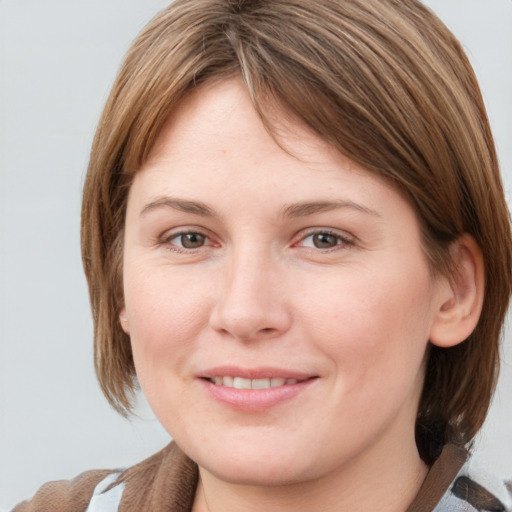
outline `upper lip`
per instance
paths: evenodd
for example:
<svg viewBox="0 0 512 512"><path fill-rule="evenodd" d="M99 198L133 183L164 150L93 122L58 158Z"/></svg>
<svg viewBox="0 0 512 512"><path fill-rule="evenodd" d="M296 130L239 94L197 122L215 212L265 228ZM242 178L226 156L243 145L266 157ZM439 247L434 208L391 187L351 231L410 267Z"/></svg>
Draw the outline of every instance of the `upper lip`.
<svg viewBox="0 0 512 512"><path fill-rule="evenodd" d="M292 370L272 367L244 368L232 366L221 366L217 367L211 368L201 372L197 377L208 379L221 376L241 377L247 379L263 379L278 378L304 380L315 377L315 374Z"/></svg>

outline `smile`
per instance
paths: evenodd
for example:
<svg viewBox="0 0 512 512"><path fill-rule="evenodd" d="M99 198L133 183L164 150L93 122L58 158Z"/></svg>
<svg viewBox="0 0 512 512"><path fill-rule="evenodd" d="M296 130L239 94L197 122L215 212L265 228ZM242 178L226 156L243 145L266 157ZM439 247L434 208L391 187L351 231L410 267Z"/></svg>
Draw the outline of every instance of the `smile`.
<svg viewBox="0 0 512 512"><path fill-rule="evenodd" d="M222 386L237 389L263 389L274 388L283 386L296 384L302 380L297 379L275 378L266 378L250 379L241 377L225 376L216 376L207 380L218 386Z"/></svg>
<svg viewBox="0 0 512 512"><path fill-rule="evenodd" d="M319 376L273 369L239 370L225 368L223 369L218 368L207 375L203 375L199 380L205 393L216 402L242 413L261 413L282 403L287 402L302 394L319 380ZM271 376L277 374L281 377Z"/></svg>

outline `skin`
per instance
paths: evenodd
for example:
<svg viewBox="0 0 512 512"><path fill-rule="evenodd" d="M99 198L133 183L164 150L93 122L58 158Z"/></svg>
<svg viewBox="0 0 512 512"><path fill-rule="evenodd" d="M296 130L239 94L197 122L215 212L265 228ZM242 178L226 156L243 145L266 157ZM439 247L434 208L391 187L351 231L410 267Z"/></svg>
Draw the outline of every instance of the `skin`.
<svg viewBox="0 0 512 512"><path fill-rule="evenodd" d="M414 440L414 424L424 376L425 354L432 331L441 332L444 313L454 296L446 279L433 276L422 250L418 220L406 198L388 184L355 165L287 115L277 131L282 149L264 129L240 80L236 79L207 85L188 95L168 120L145 166L134 176L127 207L123 273L125 304L120 316L122 327L130 334L138 380L157 417L179 445L199 465L201 478L194 511L266 510L270 511L405 510L421 485L427 470L418 455ZM258 410L241 410L213 398L203 377L211 368L226 366L248 370L270 367L302 373L312 378L294 397Z"/></svg>

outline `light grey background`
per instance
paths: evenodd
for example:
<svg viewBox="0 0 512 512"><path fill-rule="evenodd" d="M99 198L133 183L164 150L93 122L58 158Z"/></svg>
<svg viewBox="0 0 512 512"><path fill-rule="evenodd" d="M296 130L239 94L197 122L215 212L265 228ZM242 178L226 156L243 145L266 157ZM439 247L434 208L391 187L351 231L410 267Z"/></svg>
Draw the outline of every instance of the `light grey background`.
<svg viewBox="0 0 512 512"><path fill-rule="evenodd" d="M82 273L79 250L80 191L94 128L120 61L132 38L152 15L167 4L162 0L0 0L0 511L29 496L45 481L71 477L90 468L111 468L133 464L166 444L169 438L143 403L137 419L127 422L109 409L96 384L92 364L92 332L86 286ZM481 83L495 133L507 189L512 185L512 0L428 0L430 4L465 44ZM479 459L499 475L512 477L512 346L507 335L505 362L495 403L479 443Z"/></svg>

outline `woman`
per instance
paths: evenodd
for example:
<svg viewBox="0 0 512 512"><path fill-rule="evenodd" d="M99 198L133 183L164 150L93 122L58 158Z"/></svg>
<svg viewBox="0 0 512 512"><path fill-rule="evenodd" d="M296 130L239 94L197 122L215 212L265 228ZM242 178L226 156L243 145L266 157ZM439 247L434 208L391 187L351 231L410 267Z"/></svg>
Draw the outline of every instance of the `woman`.
<svg viewBox="0 0 512 512"><path fill-rule="evenodd" d="M458 42L432 13L417 1L373 0L275 0L177 0L155 18L133 44L110 95L94 141L84 192L82 219L83 256L94 316L96 368L105 396L120 413L129 413L133 389L139 384L174 443L146 461L124 471L92 471L70 483L46 484L33 499L15 510L163 511L300 510L370 510L393 511L506 510L505 488L489 489L469 476L468 448L483 423L496 381L500 333L511 290L510 228L494 147L482 101L473 72Z"/></svg>

